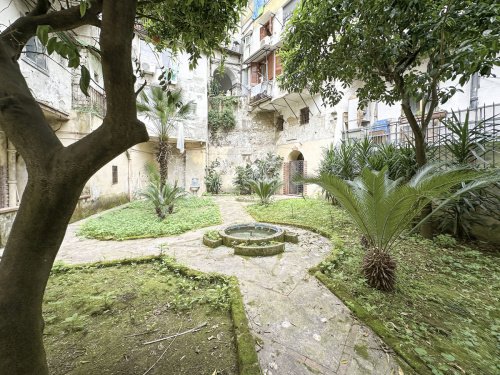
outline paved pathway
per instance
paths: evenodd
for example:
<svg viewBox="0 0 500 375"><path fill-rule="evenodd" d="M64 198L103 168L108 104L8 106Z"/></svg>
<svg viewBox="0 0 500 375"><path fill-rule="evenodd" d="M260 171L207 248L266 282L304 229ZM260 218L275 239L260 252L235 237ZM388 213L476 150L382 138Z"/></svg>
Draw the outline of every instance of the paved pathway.
<svg viewBox="0 0 500 375"><path fill-rule="evenodd" d="M259 361L265 375L340 374L398 374L398 367L392 355L383 349L383 344L368 328L359 323L341 301L307 272L310 267L319 263L330 251L330 242L323 237L304 230L291 229L299 234L299 245L287 244L285 253L274 257L251 258L235 256L232 249L221 247L213 250L201 245L201 236L207 229L192 231L176 237L125 241L121 242L80 239L75 236L79 224L72 224L69 228L57 259L70 263L77 263L140 256L159 253L159 248L179 261L193 268L208 272L213 271L238 276L251 328L259 342ZM216 199L220 206L224 224L254 221L243 208L243 204L235 201L233 197L220 197Z"/></svg>

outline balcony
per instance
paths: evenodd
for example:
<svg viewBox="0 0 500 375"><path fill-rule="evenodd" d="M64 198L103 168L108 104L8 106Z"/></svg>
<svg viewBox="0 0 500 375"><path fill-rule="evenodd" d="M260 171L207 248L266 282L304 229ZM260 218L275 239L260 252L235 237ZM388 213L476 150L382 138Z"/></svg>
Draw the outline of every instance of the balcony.
<svg viewBox="0 0 500 375"><path fill-rule="evenodd" d="M252 62L258 61L266 57L270 53L280 47L282 43L280 39L282 33L276 33L270 36L266 36L258 41L254 40L251 40L250 43L245 44L243 50L243 63L248 64Z"/></svg>
<svg viewBox="0 0 500 375"><path fill-rule="evenodd" d="M72 108L77 110L91 112L95 113L99 116L103 118L106 113L106 98L104 93L95 88L91 86L88 88L88 92L89 96L85 96L81 91L78 82L74 82L72 86Z"/></svg>
<svg viewBox="0 0 500 375"><path fill-rule="evenodd" d="M257 105L272 98L272 94L274 81L270 80L271 81L265 81L254 86L250 90L250 98L249 105Z"/></svg>

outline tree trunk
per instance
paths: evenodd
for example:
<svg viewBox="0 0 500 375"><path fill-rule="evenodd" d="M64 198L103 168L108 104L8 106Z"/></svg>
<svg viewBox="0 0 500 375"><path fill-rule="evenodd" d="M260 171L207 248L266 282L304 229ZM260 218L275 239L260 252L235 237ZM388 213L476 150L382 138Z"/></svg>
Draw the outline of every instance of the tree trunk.
<svg viewBox="0 0 500 375"><path fill-rule="evenodd" d="M137 119L133 69L131 55L137 0L130 0L126 2L95 0L82 18L78 5L43 16L20 18L0 34L0 126L25 160L29 178L22 200L0 263L0 374L17 375L47 375L48 371L42 337L43 331L42 308L43 296L53 263L63 239L70 219L86 181L103 166L135 144L147 141L149 137L144 124ZM101 126L80 140L65 148L53 131L25 81L17 61L26 41L35 36L37 25L45 19L54 31L70 30L85 24L91 24L101 27L100 43L107 112ZM41 1L42 6L40 12L48 11L48 2Z"/></svg>
<svg viewBox="0 0 500 375"><path fill-rule="evenodd" d="M159 164L161 186L163 187L168 180L168 158L169 160L170 147L168 143L168 138L166 141L160 140L158 145L157 160Z"/></svg>
<svg viewBox="0 0 500 375"><path fill-rule="evenodd" d="M402 100L402 109L409 123L415 138L415 149L417 165L420 168L427 164L426 145L425 139L426 133L419 125L414 114L413 114L408 98ZM420 227L420 234L425 238L429 239L433 237L433 225L431 219L423 223ZM432 211L432 205L428 204L422 211L422 218L428 216ZM425 125L424 129L426 129Z"/></svg>
<svg viewBox="0 0 500 375"><path fill-rule="evenodd" d="M56 177L56 172L48 177L30 178L27 185L0 264L0 373L12 375L46 375L48 371L42 336L44 327L42 315L42 301L47 281L55 258L65 234L66 228L83 187L83 183L75 183L73 179L66 178L67 183ZM60 175L64 175L64 171L60 171Z"/></svg>

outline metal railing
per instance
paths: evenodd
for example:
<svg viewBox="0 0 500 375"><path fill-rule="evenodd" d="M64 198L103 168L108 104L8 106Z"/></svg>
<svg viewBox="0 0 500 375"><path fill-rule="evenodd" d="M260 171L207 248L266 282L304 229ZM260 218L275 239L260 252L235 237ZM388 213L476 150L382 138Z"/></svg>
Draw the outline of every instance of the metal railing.
<svg viewBox="0 0 500 375"><path fill-rule="evenodd" d="M94 112L98 114L100 117L104 117L106 113L106 97L104 93L91 86L88 88L88 92L89 96L85 96L81 91L78 83L73 83L72 88L72 108L74 109Z"/></svg>
<svg viewBox="0 0 500 375"><path fill-rule="evenodd" d="M250 90L250 99L249 103L252 104L266 100L272 97L273 80L268 80L251 87Z"/></svg>
<svg viewBox="0 0 500 375"><path fill-rule="evenodd" d="M469 112L469 127L473 129L479 126L478 130L489 139L484 146L487 151L483 156L484 163L493 166L498 166L500 163L499 151L500 145L500 105L495 103L490 105L485 105L472 109L462 109L455 111L445 111L435 112L426 132L426 142L432 149L434 158L443 162L452 160L452 157L443 146L446 139L448 139L453 136L450 130L443 124L443 120L453 119L455 115L460 123L464 123L468 110ZM386 144L390 143L397 145L412 144L414 140L414 136L410 126L406 118L403 117L397 120L387 121L378 121L370 126L360 127L343 132L343 140L357 140L367 137L377 144Z"/></svg>

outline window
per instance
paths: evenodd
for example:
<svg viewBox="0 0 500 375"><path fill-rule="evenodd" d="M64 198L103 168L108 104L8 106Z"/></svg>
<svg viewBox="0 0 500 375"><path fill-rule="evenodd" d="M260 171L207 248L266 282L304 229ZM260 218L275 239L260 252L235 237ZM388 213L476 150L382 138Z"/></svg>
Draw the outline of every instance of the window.
<svg viewBox="0 0 500 375"><path fill-rule="evenodd" d="M276 126L278 131L283 131L284 129L284 117L281 115L277 117Z"/></svg>
<svg viewBox="0 0 500 375"><path fill-rule="evenodd" d="M27 60L35 64L39 68L44 69L42 70L47 70L47 61L44 48L40 41L35 37L31 37L26 44L25 51L25 55Z"/></svg>
<svg viewBox="0 0 500 375"><path fill-rule="evenodd" d="M260 40L262 40L267 36L272 36L273 28L272 30L273 23L272 25L273 19L272 17L271 19L264 24L262 26L260 29Z"/></svg>
<svg viewBox="0 0 500 375"><path fill-rule="evenodd" d="M117 184L118 182L118 166L112 166L112 184Z"/></svg>
<svg viewBox="0 0 500 375"><path fill-rule="evenodd" d="M293 14L294 11L299 1L300 0L293 0L291 1L283 7L283 24L285 24Z"/></svg>
<svg viewBox="0 0 500 375"><path fill-rule="evenodd" d="M309 123L309 119L310 113L309 107L305 107L300 110L300 124L302 125L307 124Z"/></svg>
<svg viewBox="0 0 500 375"><path fill-rule="evenodd" d="M282 74L282 68L281 59L277 50L275 53L275 75L278 76Z"/></svg>

